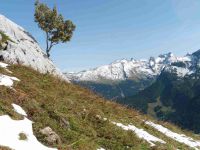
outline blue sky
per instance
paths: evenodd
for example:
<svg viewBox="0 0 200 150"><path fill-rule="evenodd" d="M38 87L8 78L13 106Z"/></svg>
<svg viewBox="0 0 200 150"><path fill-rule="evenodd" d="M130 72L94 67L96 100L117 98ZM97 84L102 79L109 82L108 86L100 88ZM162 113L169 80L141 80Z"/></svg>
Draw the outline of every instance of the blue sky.
<svg viewBox="0 0 200 150"><path fill-rule="evenodd" d="M60 13L62 13L66 19L70 19L75 23L77 27L73 37L70 43L58 45L59 46L54 47L51 53L51 57L55 64L64 71L76 71L96 67L105 64L107 64L117 59L128 58L133 58L137 59L146 58L150 56L156 56L161 53L172 52L178 55L183 55L200 49L200 0L41 0L41 2L47 3L51 7L56 4ZM6 16L29 31L38 41L43 48L45 48L45 37L43 31L40 30L34 20L34 0L5 0L1 2L0 9L0 13Z"/></svg>

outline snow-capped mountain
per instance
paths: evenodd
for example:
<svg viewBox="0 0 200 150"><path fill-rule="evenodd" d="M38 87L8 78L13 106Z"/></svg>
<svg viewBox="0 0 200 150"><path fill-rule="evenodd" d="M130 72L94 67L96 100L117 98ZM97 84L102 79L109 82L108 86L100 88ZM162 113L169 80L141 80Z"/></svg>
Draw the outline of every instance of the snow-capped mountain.
<svg viewBox="0 0 200 150"><path fill-rule="evenodd" d="M171 63L165 66L166 67L162 70L164 71L171 72L175 72L178 77L184 77L185 75L189 75L193 73L195 73L199 70L200 64L200 50L197 51L191 54L188 54L184 57L179 57L178 61Z"/></svg>
<svg viewBox="0 0 200 150"><path fill-rule="evenodd" d="M157 57L151 57L146 60L138 60L132 59L128 60L126 59L118 60L108 65L101 66L96 68L76 73L65 73L66 76L73 82L88 88L101 95L108 99L112 99L120 101L127 97L132 96L138 92L144 89L152 84L160 74L162 71L175 72L179 77L183 77L192 73L196 70L200 63L200 50L192 54L188 54L182 57L178 57L171 53L164 54Z"/></svg>
<svg viewBox="0 0 200 150"><path fill-rule="evenodd" d="M177 57L173 54L171 53L167 53L169 54L160 55L156 58L152 57L151 56L149 60L133 60L135 59L128 60L126 59L118 60L108 65L101 66L97 68L85 71L83 71L76 73L66 73L66 76L72 80L81 81L95 81L99 82L103 79L112 80L118 80L137 79L141 79L152 78L160 74L164 67L171 65L173 63L178 62L182 62L186 63L191 61L191 55L189 55L182 57Z"/></svg>
<svg viewBox="0 0 200 150"><path fill-rule="evenodd" d="M50 73L60 77L66 80L68 80L61 72L60 70L55 67L53 63L46 55L40 47L35 39L26 31L21 27L2 15L0 15L0 31L7 35L12 41L9 41L5 44L7 44L4 49L0 50L0 57L1 61L5 61L11 63L24 65L29 66L42 73Z"/></svg>

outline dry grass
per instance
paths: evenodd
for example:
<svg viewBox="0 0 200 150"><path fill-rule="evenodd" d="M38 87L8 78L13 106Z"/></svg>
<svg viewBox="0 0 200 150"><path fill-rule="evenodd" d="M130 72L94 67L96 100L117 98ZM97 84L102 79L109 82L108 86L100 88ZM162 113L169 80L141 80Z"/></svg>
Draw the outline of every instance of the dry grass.
<svg viewBox="0 0 200 150"><path fill-rule="evenodd" d="M6 147L0 146L0 150L12 150L10 148Z"/></svg>

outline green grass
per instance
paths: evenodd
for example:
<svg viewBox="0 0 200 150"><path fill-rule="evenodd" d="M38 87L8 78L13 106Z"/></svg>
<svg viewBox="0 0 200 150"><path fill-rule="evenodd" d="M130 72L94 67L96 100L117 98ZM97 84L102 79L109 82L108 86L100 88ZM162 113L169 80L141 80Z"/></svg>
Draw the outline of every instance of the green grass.
<svg viewBox="0 0 200 150"><path fill-rule="evenodd" d="M20 105L27 113L29 118L34 122L33 127L34 133L40 141L46 145L59 148L64 150L68 149L83 150L95 150L100 147L112 150L140 150L155 149L159 150L166 149L173 149L179 147L183 149L188 149L188 147L182 144L176 142L168 138L151 128L144 125L143 120L149 119L149 117L141 114L137 111L133 109L129 109L113 102L105 100L86 89L62 81L48 74L41 74L29 68L17 65L13 65L8 68L13 72L13 76L15 76L21 80L20 82L15 82L14 88L15 90L0 86L0 115L7 114L19 120L21 116L13 111L11 105L13 102ZM168 142L166 145L161 144L153 148L145 141L137 137L133 132L125 131L109 122L111 121L120 122L124 124L132 123L134 125L139 128L144 128L150 133L159 137ZM45 141L44 135L41 135L40 130L48 126L50 127L61 137L61 143L52 145ZM109 118L106 122L103 118ZM65 120L69 123L66 126Z"/></svg>

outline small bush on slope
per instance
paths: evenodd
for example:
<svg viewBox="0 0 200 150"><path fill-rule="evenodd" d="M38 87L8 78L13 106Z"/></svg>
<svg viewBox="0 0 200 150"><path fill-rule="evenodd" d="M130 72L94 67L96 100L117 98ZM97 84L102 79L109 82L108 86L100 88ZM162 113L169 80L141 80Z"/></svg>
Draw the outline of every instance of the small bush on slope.
<svg viewBox="0 0 200 150"><path fill-rule="evenodd" d="M143 128L148 132L161 138L169 144L163 145L158 145L152 149L173 149L178 147L182 149L188 149L188 147L172 140L163 135L160 134L150 127L145 127L142 120L147 120L146 116L139 114L137 111L128 109L118 104L107 101L95 95L89 91L78 86L66 83L47 74L45 75L39 73L29 68L15 65L8 68L10 69L16 77L20 79L20 82L15 83L14 90L3 87L0 87L0 97L1 101L0 106L4 109L0 109L1 114L8 114L16 118L16 114L12 113L11 103L14 102L21 105L26 111L30 119L34 121L33 125L35 134L39 140L47 145L52 146L60 147L60 149L70 149L91 150L96 149L99 147L116 150L131 149L135 150L142 149L151 149L150 145L136 136L133 132L125 131L102 118L107 118L112 121L120 122L126 124L132 123L139 128ZM44 135L40 134L40 130L48 126L51 127L61 138L62 143L60 144L49 145L45 139Z"/></svg>
<svg viewBox="0 0 200 150"><path fill-rule="evenodd" d="M19 134L19 139L22 140L27 140L27 138L26 134L22 133Z"/></svg>
<svg viewBox="0 0 200 150"><path fill-rule="evenodd" d="M5 43L9 41L13 42L6 34L0 31L0 38L1 36L0 43L0 50L1 48L3 43Z"/></svg>

